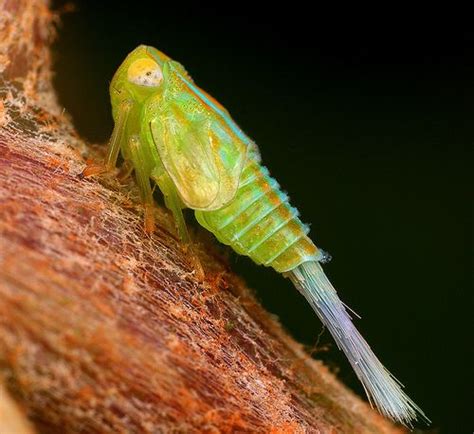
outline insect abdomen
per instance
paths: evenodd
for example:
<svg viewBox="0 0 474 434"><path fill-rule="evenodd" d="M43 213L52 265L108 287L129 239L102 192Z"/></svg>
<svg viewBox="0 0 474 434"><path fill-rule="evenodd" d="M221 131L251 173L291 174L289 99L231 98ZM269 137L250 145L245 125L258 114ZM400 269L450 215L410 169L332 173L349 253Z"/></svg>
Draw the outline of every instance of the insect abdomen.
<svg viewBox="0 0 474 434"><path fill-rule="evenodd" d="M320 259L321 253L307 235L310 229L299 220L297 210L288 203L288 196L280 190L277 182L269 176L268 170L253 160L249 160L243 170L235 198L226 206L218 210L210 211L196 211L196 217L200 224L213 233L219 241L230 246L239 254L249 256L255 263L273 267L278 272L286 272L307 261Z"/></svg>

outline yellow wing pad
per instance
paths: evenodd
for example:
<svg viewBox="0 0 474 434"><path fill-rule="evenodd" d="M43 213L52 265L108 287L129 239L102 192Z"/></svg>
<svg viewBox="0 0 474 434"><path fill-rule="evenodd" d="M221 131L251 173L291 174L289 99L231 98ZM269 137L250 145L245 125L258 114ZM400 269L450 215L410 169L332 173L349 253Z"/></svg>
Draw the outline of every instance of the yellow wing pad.
<svg viewBox="0 0 474 434"><path fill-rule="evenodd" d="M230 137L226 143L222 143L223 133L219 134L213 129L210 121L187 123L183 124L176 115L166 115L152 120L150 124L153 139L165 169L174 183L181 198L186 206L193 209L211 210L220 208L233 199L237 189L240 175L247 150L234 147Z"/></svg>
<svg viewBox="0 0 474 434"><path fill-rule="evenodd" d="M172 180L184 204L191 209L210 210L219 209L232 200L236 193L242 169L247 156L247 151L251 141L236 125L223 107L219 105L204 92L180 74L168 79L169 86L156 100L149 118L152 137L165 169ZM169 74L170 70L165 66L164 73Z"/></svg>

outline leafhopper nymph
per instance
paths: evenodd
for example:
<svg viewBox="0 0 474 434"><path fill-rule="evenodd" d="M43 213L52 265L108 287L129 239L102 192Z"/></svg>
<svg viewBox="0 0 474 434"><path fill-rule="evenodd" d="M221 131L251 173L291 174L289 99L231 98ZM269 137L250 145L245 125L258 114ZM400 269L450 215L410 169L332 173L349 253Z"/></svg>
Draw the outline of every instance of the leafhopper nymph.
<svg viewBox="0 0 474 434"><path fill-rule="evenodd" d="M114 169L120 151L127 166L133 168L145 210L145 228L151 232L154 226L152 210L153 205L152 182L156 184L164 195L166 205L173 213L181 239L187 243L188 235L182 211L185 207L193 209L198 222L217 237L219 241L230 246L239 254L248 256L257 263L271 267L288 277L307 300L345 354L366 391L370 401L385 415L396 421L409 425L419 415L427 420L421 409L404 393L401 386L377 358L353 324L345 306L324 273L320 264L325 257L308 236L309 228L300 221L297 210L290 206L288 197L262 164L258 148L234 122L225 108L195 84L183 66L153 47L140 46L128 55L115 74L110 85L110 94L115 124L104 164L87 167L83 175L88 176Z"/></svg>

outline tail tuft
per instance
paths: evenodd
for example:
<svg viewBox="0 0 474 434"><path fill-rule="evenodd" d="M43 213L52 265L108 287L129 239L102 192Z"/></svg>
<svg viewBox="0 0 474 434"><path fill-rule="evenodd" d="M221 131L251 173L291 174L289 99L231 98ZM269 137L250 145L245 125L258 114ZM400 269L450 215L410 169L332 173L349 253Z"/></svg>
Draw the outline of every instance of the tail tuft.
<svg viewBox="0 0 474 434"><path fill-rule="evenodd" d="M419 416L426 422L430 422L423 412L404 392L401 385L389 371L385 368L372 351L370 347L353 324L344 304L339 298L336 291L326 276L318 262L306 262L287 273L295 286L308 301L324 325L329 329L339 348L343 350L357 376L363 385L371 404L376 406L381 413L396 421L408 426Z"/></svg>

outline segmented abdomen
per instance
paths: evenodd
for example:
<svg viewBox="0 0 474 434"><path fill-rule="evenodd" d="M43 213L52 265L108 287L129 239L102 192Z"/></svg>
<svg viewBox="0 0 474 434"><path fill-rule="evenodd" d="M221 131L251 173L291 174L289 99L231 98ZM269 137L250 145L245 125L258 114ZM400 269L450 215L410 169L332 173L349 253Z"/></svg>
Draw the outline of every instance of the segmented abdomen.
<svg viewBox="0 0 474 434"><path fill-rule="evenodd" d="M249 256L255 263L273 267L279 273L288 271L307 261L321 259L322 254L307 235L310 229L299 220L297 210L288 203L288 196L280 190L277 181L270 177L267 168L260 166L255 160L249 160L242 173L237 193L231 203L221 209L212 211L195 211L196 217L200 224L213 233L219 241L230 246L239 254Z"/></svg>

